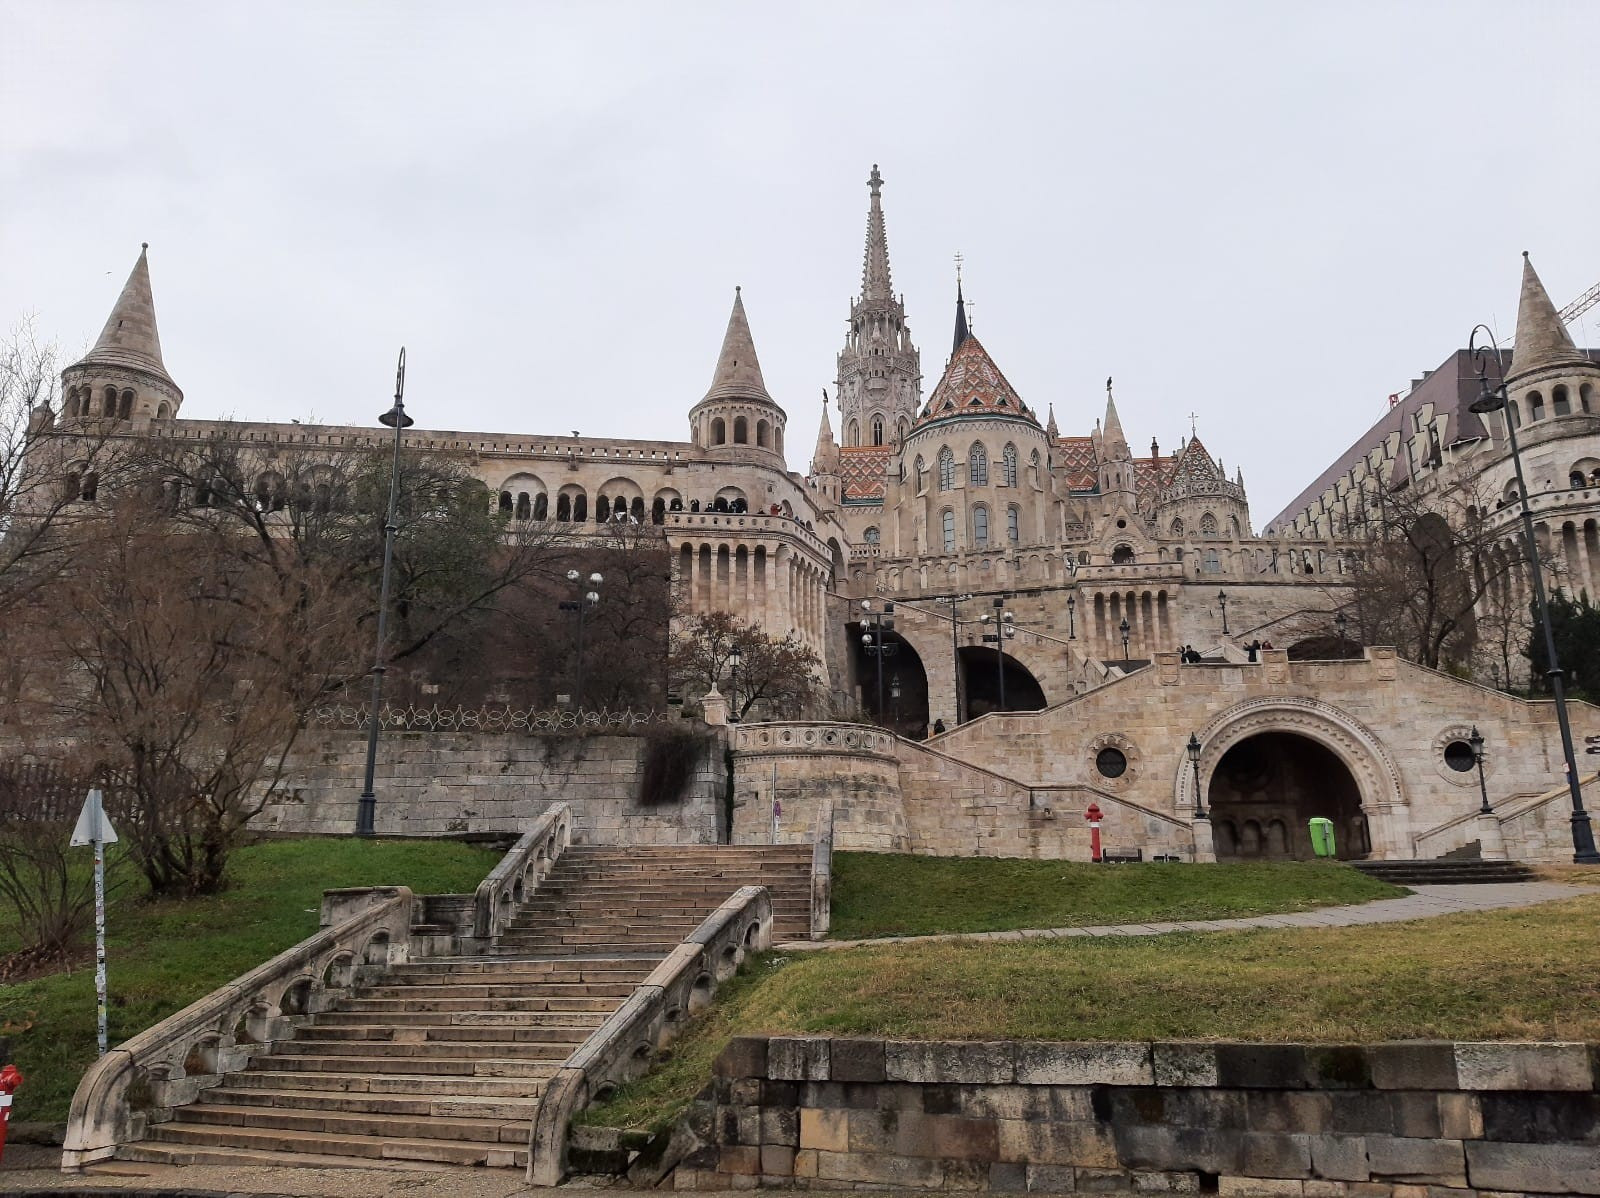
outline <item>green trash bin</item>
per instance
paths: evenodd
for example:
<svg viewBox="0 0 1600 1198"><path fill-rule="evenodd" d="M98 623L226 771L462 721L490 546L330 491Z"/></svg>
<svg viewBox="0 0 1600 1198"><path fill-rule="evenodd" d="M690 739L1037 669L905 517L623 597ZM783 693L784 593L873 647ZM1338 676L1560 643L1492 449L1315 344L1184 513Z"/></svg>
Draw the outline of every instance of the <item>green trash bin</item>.
<svg viewBox="0 0 1600 1198"><path fill-rule="evenodd" d="M1319 817L1308 820L1308 827L1314 854L1319 858L1334 858L1336 854L1335 834L1332 821L1326 818Z"/></svg>

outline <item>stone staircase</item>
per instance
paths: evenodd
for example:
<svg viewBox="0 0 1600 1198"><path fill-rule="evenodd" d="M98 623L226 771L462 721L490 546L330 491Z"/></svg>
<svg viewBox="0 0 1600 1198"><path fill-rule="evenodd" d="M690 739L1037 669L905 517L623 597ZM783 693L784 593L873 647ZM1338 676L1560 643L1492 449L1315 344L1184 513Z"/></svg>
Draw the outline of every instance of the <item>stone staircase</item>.
<svg viewBox="0 0 1600 1198"><path fill-rule="evenodd" d="M123 1159L169 1163L423 1168L466 1165L525 1166L531 1120L544 1085L575 1049L626 999L662 958L742 884L767 885L773 894L777 937L804 937L809 928L810 846L637 848L571 847L485 956L424 960L391 968L379 982L360 988L234 1073L117 1154Z"/></svg>
<svg viewBox="0 0 1600 1198"><path fill-rule="evenodd" d="M1437 884L1492 884L1525 882L1534 879L1533 871L1524 864L1516 862L1444 857L1432 859L1367 861L1352 862L1354 868L1372 877L1397 885L1407 886Z"/></svg>

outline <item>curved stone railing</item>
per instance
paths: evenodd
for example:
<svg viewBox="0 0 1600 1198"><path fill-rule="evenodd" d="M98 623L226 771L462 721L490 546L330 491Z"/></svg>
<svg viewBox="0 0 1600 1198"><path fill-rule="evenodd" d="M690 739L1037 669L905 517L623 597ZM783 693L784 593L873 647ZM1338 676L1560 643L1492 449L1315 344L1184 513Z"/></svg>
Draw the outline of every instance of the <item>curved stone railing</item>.
<svg viewBox="0 0 1600 1198"><path fill-rule="evenodd" d="M533 1185L558 1185L567 1172L567 1139L571 1119L577 1112L647 1072L659 1050L671 1041L684 1018L709 1004L717 986L735 974L748 953L769 948L772 934L771 894L763 887L741 887L663 960L610 1017L586 1039L543 1088L531 1127L528 1178Z"/></svg>
<svg viewBox="0 0 1600 1198"><path fill-rule="evenodd" d="M834 803L829 799L824 801L819 809L814 834L811 871L811 899L810 938L825 939L831 925L831 875L834 833Z"/></svg>
<svg viewBox="0 0 1600 1198"><path fill-rule="evenodd" d="M228 1073L244 1068L253 1054L290 1035L304 1017L331 1007L354 986L407 959L414 894L406 887L375 887L326 892L322 914L323 930L111 1050L90 1067L74 1092L63 1148L62 1167L65 1172L113 1155L118 1145L143 1138L148 1125L166 1120L174 1108L189 1104Z"/></svg>
<svg viewBox="0 0 1600 1198"><path fill-rule="evenodd" d="M492 939L549 872L558 857L571 842L572 816L569 804L559 803L543 813L477 888L474 897L474 937L482 944Z"/></svg>

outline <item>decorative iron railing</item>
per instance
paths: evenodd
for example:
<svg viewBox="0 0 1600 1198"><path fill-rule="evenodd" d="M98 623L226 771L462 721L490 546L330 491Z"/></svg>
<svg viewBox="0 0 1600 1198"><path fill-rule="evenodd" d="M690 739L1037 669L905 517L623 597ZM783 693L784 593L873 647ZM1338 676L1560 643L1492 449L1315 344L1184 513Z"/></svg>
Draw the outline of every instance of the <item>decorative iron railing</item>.
<svg viewBox="0 0 1600 1198"><path fill-rule="evenodd" d="M523 709L508 705L454 706L384 705L380 710L380 728L396 731L521 733L545 735L610 733L636 734L653 725L667 724L676 717L675 711L648 709L642 711L629 708L610 710ZM312 710L306 723L313 728L366 730L371 722L367 707L348 704L328 704Z"/></svg>

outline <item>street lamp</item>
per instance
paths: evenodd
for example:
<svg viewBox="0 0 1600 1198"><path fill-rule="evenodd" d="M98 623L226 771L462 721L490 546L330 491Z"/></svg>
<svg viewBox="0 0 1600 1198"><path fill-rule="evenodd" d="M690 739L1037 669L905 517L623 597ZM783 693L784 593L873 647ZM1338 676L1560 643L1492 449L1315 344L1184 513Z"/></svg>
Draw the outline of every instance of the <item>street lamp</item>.
<svg viewBox="0 0 1600 1198"><path fill-rule="evenodd" d="M1125 616L1120 622L1119 629L1124 650L1124 656L1123 660L1124 664L1130 663L1129 644L1131 627L1128 620Z"/></svg>
<svg viewBox="0 0 1600 1198"><path fill-rule="evenodd" d="M1207 818L1200 778L1199 765L1202 747L1196 734L1192 732L1186 747L1192 768L1195 792L1195 819Z"/></svg>
<svg viewBox="0 0 1600 1198"><path fill-rule="evenodd" d="M1227 618L1227 597L1224 591L1219 589L1217 597L1220 605L1222 621L1222 631L1225 636L1229 634Z"/></svg>
<svg viewBox="0 0 1600 1198"><path fill-rule="evenodd" d="M948 604L951 618L952 654L952 666L955 706L954 723L958 726L962 721L962 672L959 654L958 628L959 622L958 603L972 599L971 593L939 597L939 601Z"/></svg>
<svg viewBox="0 0 1600 1198"><path fill-rule="evenodd" d="M883 659L887 656L893 656L898 650L898 643L885 640L885 631L892 631L894 623L894 604L885 603L881 612L873 612L870 600L862 600L861 605L864 612L864 623L870 622L872 631L863 633L861 639L864 651L876 660L877 719L881 725L885 717Z"/></svg>
<svg viewBox="0 0 1600 1198"><path fill-rule="evenodd" d="M740 646L736 643L731 646L728 659L730 664L731 675L729 701L729 722L735 723L739 721L739 709L737 699L737 680L738 670L742 660L742 654Z"/></svg>
<svg viewBox="0 0 1600 1198"><path fill-rule="evenodd" d="M587 581L588 590L584 590L584 581L578 569L570 569L566 575L567 580L582 591L578 599L559 602L559 610L575 612L577 619L577 635L573 705L575 711L582 712L584 672L584 629L587 610L597 605L600 597L598 588L603 582L603 576L597 572L589 574Z"/></svg>
<svg viewBox="0 0 1600 1198"><path fill-rule="evenodd" d="M1336 613L1334 621L1337 629L1339 641L1339 653L1341 660L1346 656L1346 640L1347 618L1344 612L1341 610Z"/></svg>
<svg viewBox="0 0 1600 1198"><path fill-rule="evenodd" d="M996 649L996 662L999 703L998 710L1006 710L1004 659L1004 642L1015 637L1016 633L1013 614L1003 610L1005 599L1002 594L993 600L995 613L981 616L981 622L986 625L993 624L994 634L985 633L982 637L983 643L994 642Z"/></svg>
<svg viewBox="0 0 1600 1198"><path fill-rule="evenodd" d="M1484 739L1474 724L1468 739L1474 758L1480 784L1481 803L1480 814L1491 814L1492 810L1487 795L1483 764L1484 758Z"/></svg>
<svg viewBox="0 0 1600 1198"><path fill-rule="evenodd" d="M1076 603L1075 596L1069 594L1067 601L1067 605L1069 614L1069 640L1075 639L1075 609Z"/></svg>
<svg viewBox="0 0 1600 1198"><path fill-rule="evenodd" d="M893 721L897 728L900 720L900 708L899 703L901 696L901 687L899 675L896 671L890 678L890 695L893 706Z"/></svg>
<svg viewBox="0 0 1600 1198"><path fill-rule="evenodd" d="M357 836L374 836L376 800L374 788L375 764L380 721L381 690L385 667L386 630L392 568L393 543L397 528L398 484L403 430L415 421L405 413L403 403L405 368L405 351L403 346L399 354L393 407L378 417L379 423L394 429L394 447L386 521L384 527L384 553L381 576L374 666L371 671L372 680L367 747L363 790L358 801L356 832Z"/></svg>
<svg viewBox="0 0 1600 1198"><path fill-rule="evenodd" d="M1570 820L1575 863L1600 864L1589 816L1584 809L1566 703L1563 671L1560 667L1548 610L1536 537L1516 434L1516 423L1507 410L1504 420L1517 482L1517 499L1520 503L1523 527L1531 569L1535 597L1547 655L1549 680L1557 714L1572 808ZM1508 399L1503 355L1490 330L1481 324L1473 329L1469 341L1469 350L1478 372L1480 395L1468 410L1480 415L1507 409ZM1487 376L1487 357L1492 352L1498 368L1498 383L1491 388ZM1477 344L1480 331L1486 344Z"/></svg>

